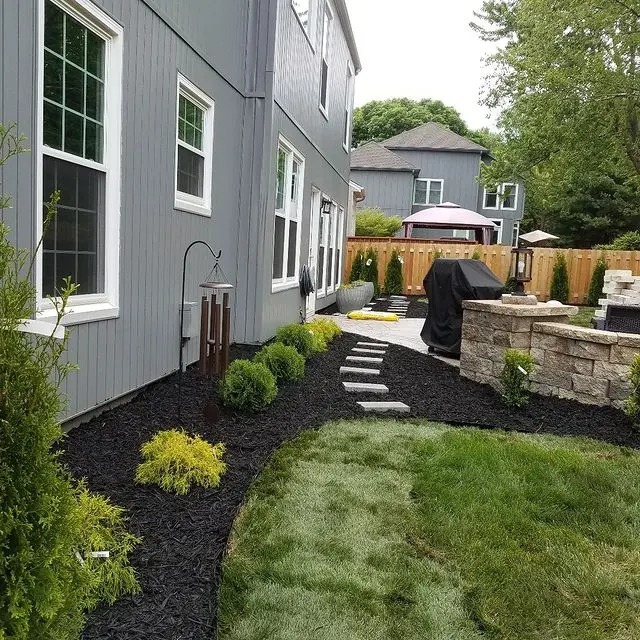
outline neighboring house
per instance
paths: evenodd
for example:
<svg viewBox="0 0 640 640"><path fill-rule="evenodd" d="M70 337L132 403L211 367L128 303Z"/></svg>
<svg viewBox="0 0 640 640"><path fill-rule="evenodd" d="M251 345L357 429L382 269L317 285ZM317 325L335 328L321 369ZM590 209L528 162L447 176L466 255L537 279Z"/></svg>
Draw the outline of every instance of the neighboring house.
<svg viewBox="0 0 640 640"><path fill-rule="evenodd" d="M366 201L360 207L378 207L390 215L397 215L404 218L417 211L444 202L452 202L482 214L493 221L498 227L494 233L493 244L516 244L524 207L524 185L517 183L505 183L494 193L489 193L477 183L482 163L490 163L492 159L486 148L435 123L427 123L381 142L370 142L353 151L351 158L351 180L361 185L367 194ZM412 237L445 237L446 232L415 229ZM467 237L466 231L449 232L448 236Z"/></svg>
<svg viewBox="0 0 640 640"><path fill-rule="evenodd" d="M345 213L350 203L349 160L354 77L361 68L344 0L30 0L0 0L0 121L15 122L32 149L2 169L3 192L14 196L13 208L2 213L18 246L35 248L42 233L43 203L55 188L62 194L56 219L48 231L37 259L38 318L54 318L49 297L67 274L80 285L64 323L70 326L69 359L79 364L80 373L71 375L64 389L69 398L68 417L79 415L125 395L178 369L181 268L184 250L193 240L204 240L223 253L221 266L235 289L232 295L233 339L237 342L260 342L274 335L277 327L333 303L343 269ZM194 247L188 258L186 301L200 301L199 285L212 270L212 258L204 247ZM305 301L299 296L299 271L307 263L314 269L319 290ZM198 319L187 328L186 362L198 359Z"/></svg>

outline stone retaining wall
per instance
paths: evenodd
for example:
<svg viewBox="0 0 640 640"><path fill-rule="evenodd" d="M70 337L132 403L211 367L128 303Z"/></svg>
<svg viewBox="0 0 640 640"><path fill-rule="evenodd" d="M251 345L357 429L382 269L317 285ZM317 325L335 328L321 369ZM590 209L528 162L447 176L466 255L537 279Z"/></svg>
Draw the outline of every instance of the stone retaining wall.
<svg viewBox="0 0 640 640"><path fill-rule="evenodd" d="M535 307L516 307L492 301L470 301L464 303L463 336L460 365L461 375L491 386L500 391L501 387L499 377L504 365L504 352L506 348L515 348L532 354L535 365L531 378L533 391L542 395L571 399L584 403L621 408L630 391L628 378L629 368L634 356L640 352L640 335L600 331L567 324L568 316L577 313L573 307L548 307L542 304Z"/></svg>

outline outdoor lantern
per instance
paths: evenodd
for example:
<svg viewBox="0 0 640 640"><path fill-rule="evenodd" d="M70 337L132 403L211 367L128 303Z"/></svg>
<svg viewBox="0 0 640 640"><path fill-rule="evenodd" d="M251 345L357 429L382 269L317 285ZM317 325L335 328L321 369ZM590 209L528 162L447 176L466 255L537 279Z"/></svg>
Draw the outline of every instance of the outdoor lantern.
<svg viewBox="0 0 640 640"><path fill-rule="evenodd" d="M517 281L517 286L513 295L525 295L524 287L524 283L531 282L532 276L533 250L529 248L519 247L514 247L511 252L511 258L510 277Z"/></svg>
<svg viewBox="0 0 640 640"><path fill-rule="evenodd" d="M330 199L324 198L322 199L321 212L321 213L325 215L330 215L331 213L332 203Z"/></svg>

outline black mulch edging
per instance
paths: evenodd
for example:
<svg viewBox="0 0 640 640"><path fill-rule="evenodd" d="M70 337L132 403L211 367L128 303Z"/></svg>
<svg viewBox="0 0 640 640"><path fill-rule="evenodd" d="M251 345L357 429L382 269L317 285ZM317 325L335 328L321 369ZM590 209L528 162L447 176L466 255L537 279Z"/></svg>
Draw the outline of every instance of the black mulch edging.
<svg viewBox="0 0 640 640"><path fill-rule="evenodd" d="M372 340L346 334L334 340L328 352L310 360L303 381L283 388L267 412L253 416L220 412L210 402L215 399L214 386L191 369L184 377L182 422L177 420L177 376L173 376L148 388L132 402L113 409L70 432L66 441L64 459L75 477L87 477L90 489L104 494L129 511L131 532L144 537L132 558L144 593L138 596L123 598L110 608L101 608L90 615L84 638L130 640L143 638L169 640L215 638L217 599L221 564L231 526L249 486L272 454L280 445L306 429L316 428L330 420L363 416L355 401L381 398L345 394L340 382L359 378L340 376L338 370L357 340ZM387 400L400 400L412 406L410 416L451 423L534 432L587 436L617 444L640 448L640 434L633 432L625 416L616 410L587 407L571 401L533 397L530 404L519 412L505 409L491 389L459 377L457 369L423 354L391 344L384 359L381 376L368 381L384 382L391 390ZM195 489L186 496L177 497L155 488L134 485L133 478L139 460L139 447L157 431L180 426L213 442L223 441L227 447L225 459L229 466L218 490ZM249 357L256 349L249 347L233 347L233 357ZM213 425L204 418L205 406L217 420Z"/></svg>
<svg viewBox="0 0 640 640"><path fill-rule="evenodd" d="M419 296L406 296L409 305L406 314L406 318L426 318L428 306L427 297L418 295ZM373 311L388 311L391 300L384 294L372 300L371 306ZM337 305L335 303L317 312L322 315L333 315L338 313Z"/></svg>

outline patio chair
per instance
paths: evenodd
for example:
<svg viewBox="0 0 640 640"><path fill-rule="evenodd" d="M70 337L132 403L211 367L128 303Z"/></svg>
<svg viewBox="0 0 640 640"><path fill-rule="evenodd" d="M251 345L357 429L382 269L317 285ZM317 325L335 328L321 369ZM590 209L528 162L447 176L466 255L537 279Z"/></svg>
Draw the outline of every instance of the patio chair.
<svg viewBox="0 0 640 640"><path fill-rule="evenodd" d="M607 309L604 327L605 331L611 331L640 334L640 306L632 305L617 305L609 304Z"/></svg>

